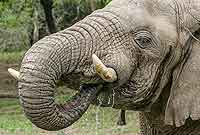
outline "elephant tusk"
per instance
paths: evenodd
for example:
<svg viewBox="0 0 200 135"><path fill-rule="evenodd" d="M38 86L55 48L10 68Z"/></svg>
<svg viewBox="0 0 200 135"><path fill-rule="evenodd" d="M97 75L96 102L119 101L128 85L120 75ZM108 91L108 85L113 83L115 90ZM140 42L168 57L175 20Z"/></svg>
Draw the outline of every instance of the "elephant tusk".
<svg viewBox="0 0 200 135"><path fill-rule="evenodd" d="M92 56L94 67L95 65L95 70L96 72L104 81L109 82L113 82L117 80L117 75L114 69L113 68L109 68L105 66L99 58L94 54Z"/></svg>
<svg viewBox="0 0 200 135"><path fill-rule="evenodd" d="M18 72L20 71L17 71L11 68L9 68L8 71L15 79L19 80L20 73Z"/></svg>

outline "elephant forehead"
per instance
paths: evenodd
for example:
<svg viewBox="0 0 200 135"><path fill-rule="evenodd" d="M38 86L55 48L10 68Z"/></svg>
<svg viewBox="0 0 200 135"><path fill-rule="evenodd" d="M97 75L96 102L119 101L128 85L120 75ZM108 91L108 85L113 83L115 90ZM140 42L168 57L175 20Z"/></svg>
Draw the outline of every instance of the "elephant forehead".
<svg viewBox="0 0 200 135"><path fill-rule="evenodd" d="M151 31L160 36L161 39L173 40L174 42L176 39L176 26L173 22L171 18L172 16L168 13L167 13L168 15L163 14L159 13L159 10L161 9L156 8L157 11L154 11L154 6L149 7L149 5L153 5L152 2L151 2L147 0L129 0L123 1L125 0L117 1L119 0L114 0L111 4L106 7L106 11L107 10L114 13L115 14L119 17L126 32L133 31L137 31L138 29L139 28L144 27L148 27ZM168 10L167 9L169 8L165 8L166 12L171 12ZM159 4L156 5L162 4L158 2L157 3ZM152 4L147 4L147 3L151 3ZM154 3L155 5L155 0Z"/></svg>
<svg viewBox="0 0 200 135"><path fill-rule="evenodd" d="M134 25L135 28L137 24L141 25L145 25L146 21L146 13L147 13L143 7L143 0L140 1L136 0L124 0L118 1L120 0L114 0L104 9L106 9L120 17L121 21L128 27L126 28L130 30L130 26ZM144 24L141 24L142 23Z"/></svg>

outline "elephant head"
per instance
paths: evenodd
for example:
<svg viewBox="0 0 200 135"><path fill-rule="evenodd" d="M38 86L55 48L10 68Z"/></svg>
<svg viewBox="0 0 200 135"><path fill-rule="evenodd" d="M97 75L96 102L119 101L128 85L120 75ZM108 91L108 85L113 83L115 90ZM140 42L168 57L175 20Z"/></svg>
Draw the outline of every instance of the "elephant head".
<svg viewBox="0 0 200 135"><path fill-rule="evenodd" d="M158 1L146 0L113 0L104 8L96 11L79 22L64 30L43 38L32 46L25 55L21 65L20 74L18 74L19 80L18 88L21 104L27 117L38 127L48 130L59 130L68 127L81 117L91 103L102 105L125 110L130 110L151 111L152 106L157 102L164 89L168 87L168 92L167 101L170 103L166 105L166 121L169 125L173 121L183 120L185 112L196 113L196 111L191 111L189 104L195 105L192 109L198 104L191 104L193 93L190 93L189 102L184 112L181 112L181 108L186 106L177 107L184 100L181 96L182 92L175 87L184 65L192 51L191 39L195 39L195 35L190 36L199 29L200 12L199 7L186 1L168 1L162 0ZM69 79L74 76L73 81L80 81L81 86L78 94L65 104L55 104L54 91L56 84L56 80L60 79L63 75L65 79ZM175 113L172 113L174 108L178 108L182 117L177 119L173 117ZM192 77L187 79L191 82ZM199 118L199 115L195 116L195 118ZM176 105L174 102L176 98Z"/></svg>

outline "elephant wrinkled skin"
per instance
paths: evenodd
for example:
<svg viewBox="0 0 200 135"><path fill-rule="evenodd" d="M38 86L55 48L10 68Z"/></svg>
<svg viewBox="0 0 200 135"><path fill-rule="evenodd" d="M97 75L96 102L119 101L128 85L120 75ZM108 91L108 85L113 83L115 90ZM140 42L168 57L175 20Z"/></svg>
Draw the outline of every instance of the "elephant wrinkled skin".
<svg viewBox="0 0 200 135"><path fill-rule="evenodd" d="M59 130L68 127L80 118L87 109L90 104L99 104L106 107L111 107L124 110L129 110L140 111L141 135L195 135L200 134L200 78L200 43L198 39L200 36L200 0L113 0L104 8L96 11L79 22L66 29L46 37L34 44L25 55L21 65L18 88L21 104L27 117L38 127L48 130ZM54 92L56 81L62 77L69 81L73 75L73 81L80 81L81 87L79 93L70 100L64 104L56 104L54 100ZM111 71L117 77L112 79L110 75ZM92 57L97 58L97 64L93 63Z"/></svg>

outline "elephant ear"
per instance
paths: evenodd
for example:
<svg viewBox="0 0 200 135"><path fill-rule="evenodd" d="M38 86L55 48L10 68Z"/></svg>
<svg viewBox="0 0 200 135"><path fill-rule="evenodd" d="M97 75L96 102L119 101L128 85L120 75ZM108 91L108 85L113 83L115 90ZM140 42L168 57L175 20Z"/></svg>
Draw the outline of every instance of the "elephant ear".
<svg viewBox="0 0 200 135"><path fill-rule="evenodd" d="M176 67L175 71L173 73L173 78L172 85L165 112L165 124L174 126L179 127L185 124L186 119L191 118L192 120L196 120L200 119L200 42L194 39L189 43L193 46L190 54L185 62L181 63L180 65Z"/></svg>

